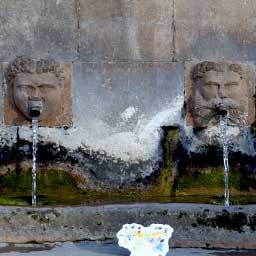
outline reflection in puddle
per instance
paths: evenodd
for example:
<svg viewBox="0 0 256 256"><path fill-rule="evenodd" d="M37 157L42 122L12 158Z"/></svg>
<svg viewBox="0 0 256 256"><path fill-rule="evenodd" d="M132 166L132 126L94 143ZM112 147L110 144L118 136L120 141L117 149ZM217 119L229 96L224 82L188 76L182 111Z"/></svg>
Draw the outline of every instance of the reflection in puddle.
<svg viewBox="0 0 256 256"><path fill-rule="evenodd" d="M14 252L25 253L34 252L45 251L49 251L53 249L54 248L54 244L50 245L52 244L8 244L5 246L0 247L0 254L3 253Z"/></svg>

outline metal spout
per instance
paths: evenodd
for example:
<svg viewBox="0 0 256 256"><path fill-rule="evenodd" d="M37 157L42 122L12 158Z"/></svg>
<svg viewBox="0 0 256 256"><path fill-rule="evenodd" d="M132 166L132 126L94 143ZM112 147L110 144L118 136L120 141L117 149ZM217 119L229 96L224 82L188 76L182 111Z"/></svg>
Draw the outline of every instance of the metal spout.
<svg viewBox="0 0 256 256"><path fill-rule="evenodd" d="M41 115L42 111L42 101L40 100L36 100L36 99L34 100L30 100L28 105L30 106L28 106L29 110L29 114L32 118L35 117L39 117Z"/></svg>

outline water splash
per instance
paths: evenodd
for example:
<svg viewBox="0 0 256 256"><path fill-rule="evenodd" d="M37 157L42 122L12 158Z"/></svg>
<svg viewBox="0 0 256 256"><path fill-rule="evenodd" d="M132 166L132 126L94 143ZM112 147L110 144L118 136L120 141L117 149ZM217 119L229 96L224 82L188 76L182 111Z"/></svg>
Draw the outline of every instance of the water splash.
<svg viewBox="0 0 256 256"><path fill-rule="evenodd" d="M36 170L37 150L38 132L38 117L33 117L32 120L32 131L33 135L32 139L33 143L33 151L32 168L32 205L36 206Z"/></svg>
<svg viewBox="0 0 256 256"><path fill-rule="evenodd" d="M225 200L225 207L229 207L229 164L228 159L229 155L228 146L227 125L227 116L222 116L220 119L220 129L221 139L223 147L223 154L224 172L224 182L225 186L224 190Z"/></svg>

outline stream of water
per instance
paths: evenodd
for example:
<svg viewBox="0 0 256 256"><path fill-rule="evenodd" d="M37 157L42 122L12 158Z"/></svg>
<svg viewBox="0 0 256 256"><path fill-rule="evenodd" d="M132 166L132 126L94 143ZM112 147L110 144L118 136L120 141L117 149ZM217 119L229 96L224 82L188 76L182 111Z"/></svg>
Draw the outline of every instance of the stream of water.
<svg viewBox="0 0 256 256"><path fill-rule="evenodd" d="M229 164L228 159L229 155L228 146L227 125L227 118L228 117L224 116L220 118L220 130L221 138L223 149L223 154L224 172L224 180L225 188L224 188L225 204L224 202L225 207L229 207Z"/></svg>
<svg viewBox="0 0 256 256"><path fill-rule="evenodd" d="M33 117L32 120L32 131L33 135L32 139L33 143L33 151L32 168L32 205L36 206L36 173L37 165L36 167L37 157L37 150L38 132L38 117Z"/></svg>

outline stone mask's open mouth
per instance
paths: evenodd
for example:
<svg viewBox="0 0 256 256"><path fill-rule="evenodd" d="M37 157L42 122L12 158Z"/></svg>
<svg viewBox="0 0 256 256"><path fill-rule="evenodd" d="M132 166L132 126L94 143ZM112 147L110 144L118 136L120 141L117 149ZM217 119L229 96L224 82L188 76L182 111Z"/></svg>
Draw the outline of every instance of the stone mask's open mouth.
<svg viewBox="0 0 256 256"><path fill-rule="evenodd" d="M224 104L219 104L215 106L214 110L217 115L222 116L227 116L228 113L227 108Z"/></svg>
<svg viewBox="0 0 256 256"><path fill-rule="evenodd" d="M42 112L43 106L42 100L38 98L31 98L28 103L28 106L29 114L32 118L35 117L39 117Z"/></svg>

